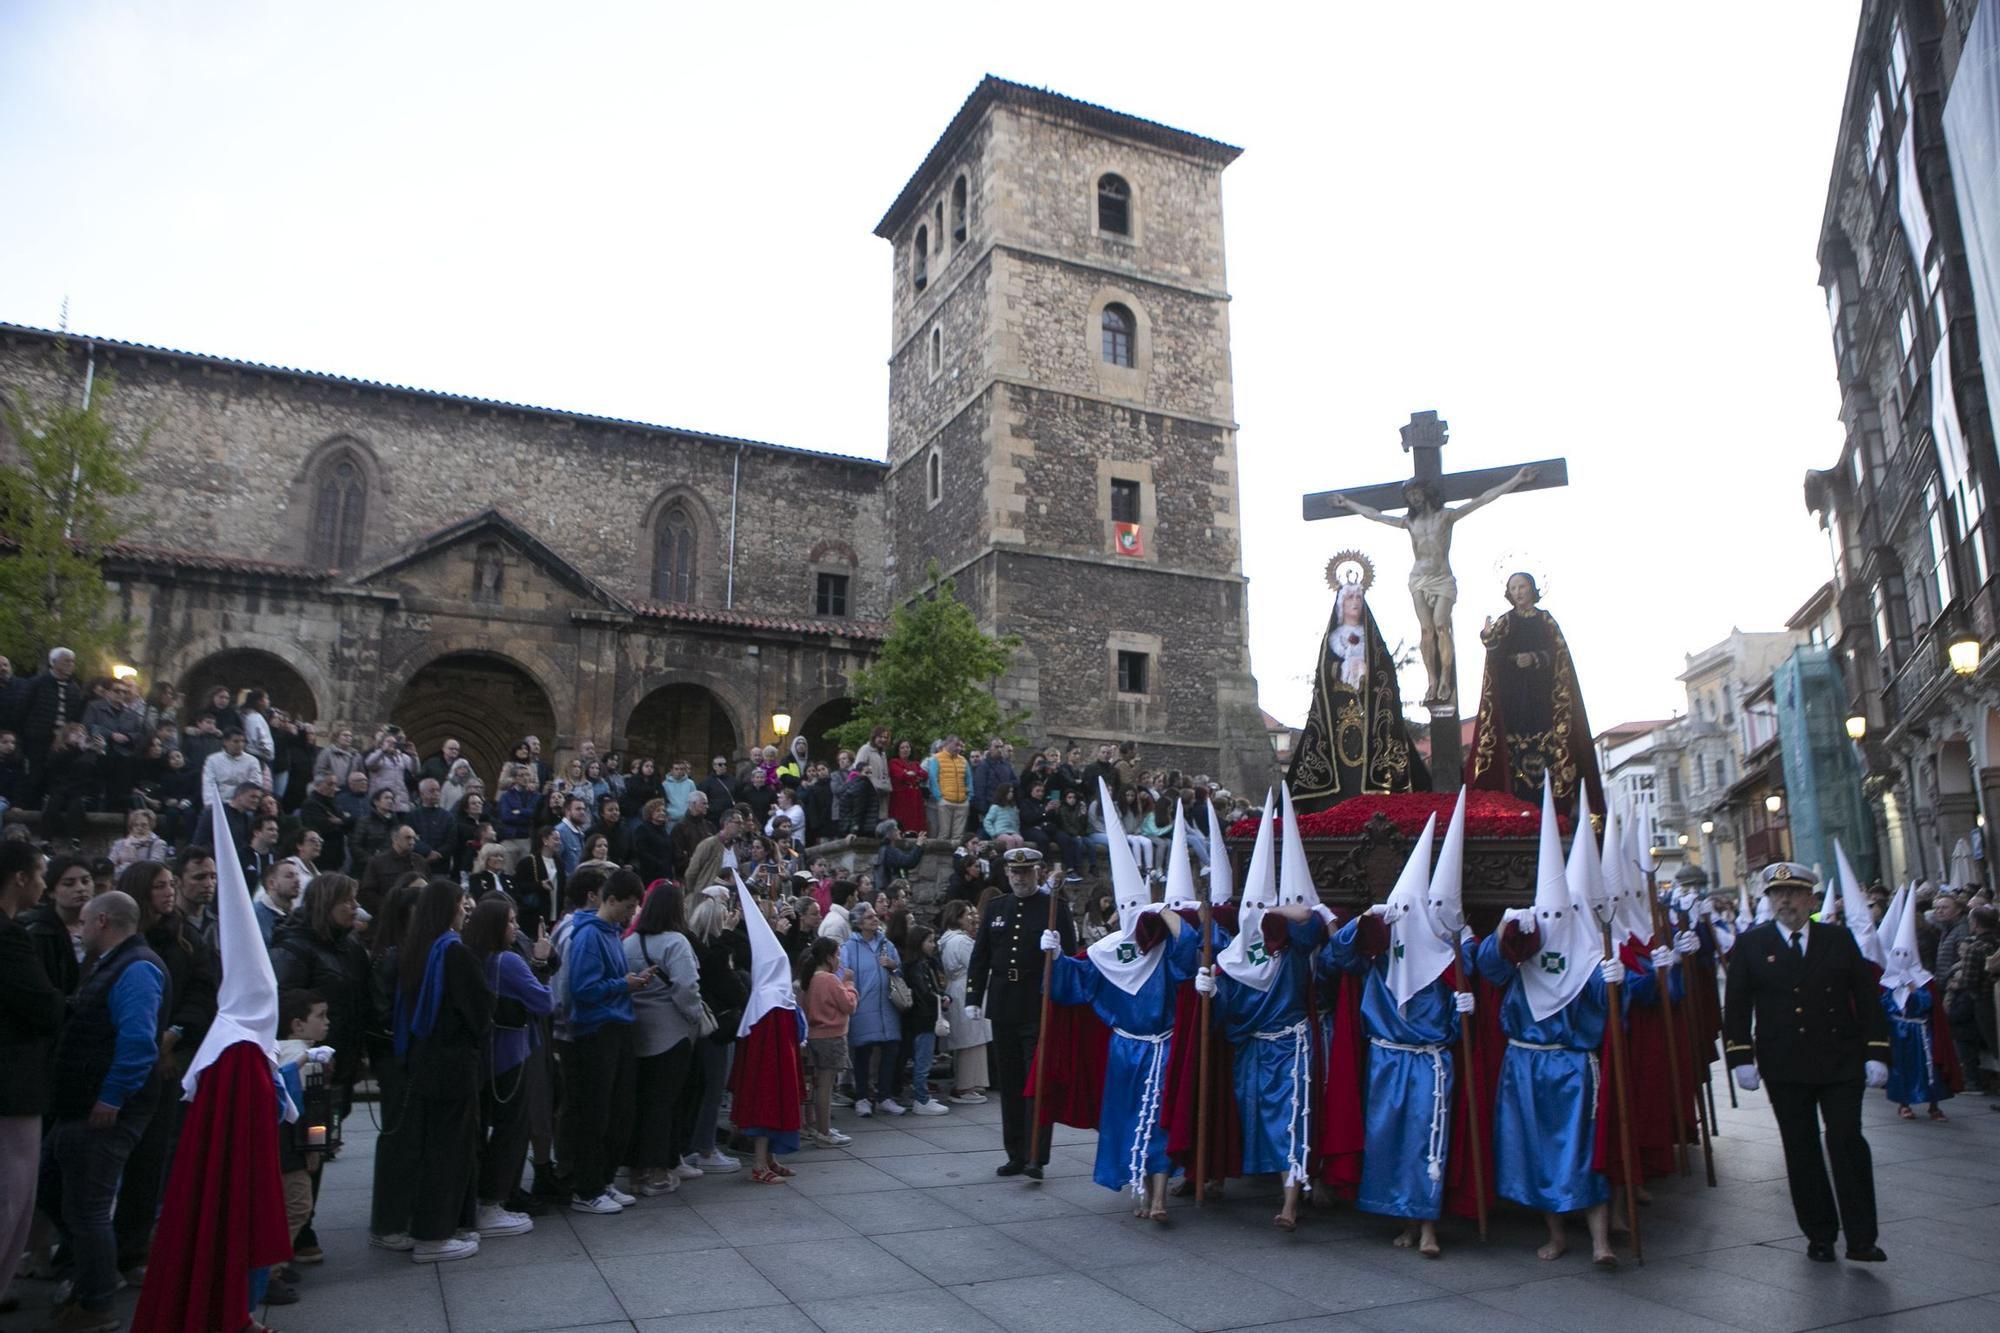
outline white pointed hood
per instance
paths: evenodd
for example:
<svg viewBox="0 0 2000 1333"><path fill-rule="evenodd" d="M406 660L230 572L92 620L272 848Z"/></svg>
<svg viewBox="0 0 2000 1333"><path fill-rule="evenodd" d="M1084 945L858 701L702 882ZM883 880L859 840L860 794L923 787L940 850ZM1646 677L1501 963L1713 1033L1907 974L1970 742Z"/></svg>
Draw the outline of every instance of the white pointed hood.
<svg viewBox="0 0 2000 1333"><path fill-rule="evenodd" d="M1928 985L1933 975L1922 964L1918 948L1917 923L1920 914L1914 902L1913 890L1907 890L1902 909L1897 915L1886 953L1887 963L1880 981L1882 987L1892 992L1899 1011L1903 1008L1913 988Z"/></svg>
<svg viewBox="0 0 2000 1333"><path fill-rule="evenodd" d="M1169 910L1196 909L1200 902L1195 889L1192 865L1186 841L1185 805L1176 801L1173 833L1164 889L1164 904Z"/></svg>
<svg viewBox="0 0 2000 1333"><path fill-rule="evenodd" d="M1455 942L1465 927L1462 896L1467 788L1461 786L1457 802L1431 875L1428 897L1435 924Z"/></svg>
<svg viewBox="0 0 2000 1333"><path fill-rule="evenodd" d="M1841 898L1844 923L1853 936L1864 957L1880 969L1888 970L1888 956L1883 941L1876 931L1866 895L1837 837L1834 844L1836 859L1836 874L1833 881L1837 885Z"/></svg>
<svg viewBox="0 0 2000 1333"><path fill-rule="evenodd" d="M1217 966L1233 980L1266 992L1274 982L1280 960L1264 950L1261 926L1264 912L1277 902L1272 795L1268 790L1242 891L1236 935L1216 958Z"/></svg>
<svg viewBox="0 0 2000 1333"><path fill-rule="evenodd" d="M1545 777L1535 899L1533 908L1534 924L1540 934L1539 951L1520 966L1519 975L1535 1019L1541 1022L1565 1007L1586 987L1591 972L1603 958L1602 941L1594 912L1588 900L1573 894L1565 858L1562 852L1552 789ZM1590 840L1587 823L1577 836Z"/></svg>
<svg viewBox="0 0 2000 1333"><path fill-rule="evenodd" d="M1136 865L1129 845L1122 836L1108 839L1107 847L1114 898L1117 907L1120 929L1097 941L1087 950L1091 960L1109 981L1129 994L1136 994L1164 958L1164 946L1157 945L1150 950L1140 950L1133 933L1141 917L1153 907L1147 882ZM1114 809L1106 783L1100 778L1101 809Z"/></svg>
<svg viewBox="0 0 2000 1333"><path fill-rule="evenodd" d="M1615 810L1607 814L1604 840L1603 875L1606 896L1611 906L1611 930L1614 941L1621 943L1629 937L1644 945L1654 937L1654 922L1647 883L1635 852L1633 822L1619 820Z"/></svg>
<svg viewBox="0 0 2000 1333"><path fill-rule="evenodd" d="M1234 897L1233 868L1228 854L1223 825L1212 800L1206 803L1210 852L1208 894L1208 901L1211 907L1227 906Z"/></svg>
<svg viewBox="0 0 2000 1333"><path fill-rule="evenodd" d="M740 875L732 870L739 908L742 914L751 954L751 993L736 1035L740 1038L747 1037L758 1021L773 1010L797 1008L793 994L791 968L788 957Z"/></svg>
<svg viewBox="0 0 2000 1333"><path fill-rule="evenodd" d="M278 989L270 958L257 924L251 897L222 804L210 807L218 879L215 902L222 973L217 999L217 1012L182 1081L184 1099L193 1100L200 1074L234 1044L248 1042L262 1050L275 1067L278 1018ZM286 1120L296 1119L297 1109L286 1101Z"/></svg>
<svg viewBox="0 0 2000 1333"><path fill-rule="evenodd" d="M1436 819L1435 813L1428 818L1387 901L1390 906L1402 909L1401 917L1389 927L1390 942L1385 980L1400 1010L1405 1009L1409 1000L1436 980L1452 962L1454 946L1432 912L1430 897L1432 851Z"/></svg>
<svg viewBox="0 0 2000 1333"><path fill-rule="evenodd" d="M1887 942L1895 939L1899 921L1913 892L1913 885L1906 883L1891 896L1882 920L1876 928L1878 940L1884 941L1885 968L1886 972ZM1758 919L1766 919L1768 910Z"/></svg>
<svg viewBox="0 0 2000 1333"><path fill-rule="evenodd" d="M1613 906L1609 901L1599 847L1585 788L1579 783L1577 807L1573 824L1572 844L1564 868L1572 897L1588 905L1599 925L1609 924Z"/></svg>
<svg viewBox="0 0 2000 1333"><path fill-rule="evenodd" d="M1303 904L1311 908L1321 904L1313 882L1305 855L1296 812L1288 785L1281 781L1280 787L1283 805L1282 841L1283 853L1279 875L1279 905Z"/></svg>

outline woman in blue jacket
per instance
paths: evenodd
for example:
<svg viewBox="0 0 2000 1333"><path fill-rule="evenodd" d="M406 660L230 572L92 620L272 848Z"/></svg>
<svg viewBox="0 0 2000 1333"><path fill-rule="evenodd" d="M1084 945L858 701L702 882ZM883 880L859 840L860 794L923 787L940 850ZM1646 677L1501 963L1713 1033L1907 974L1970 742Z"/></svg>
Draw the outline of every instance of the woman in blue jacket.
<svg viewBox="0 0 2000 1333"><path fill-rule="evenodd" d="M857 1116L867 1117L878 1107L886 1114L900 1116L907 1110L892 1098L900 1071L895 1066L901 1035L901 1015L890 997L890 979L901 965L897 950L883 934L881 917L866 903L857 902L850 912L851 935L841 949L841 965L851 974L858 999L848 1027Z"/></svg>

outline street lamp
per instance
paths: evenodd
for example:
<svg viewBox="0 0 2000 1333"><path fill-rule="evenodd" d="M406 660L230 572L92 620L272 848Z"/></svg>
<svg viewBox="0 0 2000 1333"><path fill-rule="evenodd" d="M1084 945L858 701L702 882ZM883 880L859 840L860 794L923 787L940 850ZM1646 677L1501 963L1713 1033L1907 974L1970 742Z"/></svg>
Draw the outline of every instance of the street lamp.
<svg viewBox="0 0 2000 1333"><path fill-rule="evenodd" d="M119 681L133 681L139 676L138 668L128 664L117 664L112 666L111 673L114 678Z"/></svg>
<svg viewBox="0 0 2000 1333"><path fill-rule="evenodd" d="M1711 820L1703 820L1700 826L1702 833L1706 836L1713 835L1716 827L1715 821Z"/></svg>
<svg viewBox="0 0 2000 1333"><path fill-rule="evenodd" d="M1777 793L1772 793L1765 798L1764 804L1768 813L1775 815L1783 808L1783 796Z"/></svg>
<svg viewBox="0 0 2000 1333"><path fill-rule="evenodd" d="M1687 833L1678 834L1678 842L1680 846L1684 848L1690 845L1691 839Z"/></svg>
<svg viewBox="0 0 2000 1333"><path fill-rule="evenodd" d="M1859 742L1865 738L1867 730L1867 720L1864 714L1856 713L1845 718L1845 727L1847 735L1851 741Z"/></svg>
<svg viewBox="0 0 2000 1333"><path fill-rule="evenodd" d="M772 713L771 720L772 730L777 738L782 742L789 733L792 725L792 718L790 713L780 711Z"/></svg>
<svg viewBox="0 0 2000 1333"><path fill-rule="evenodd" d="M1978 670L1982 655L1982 646L1978 637L1969 630L1963 630L1952 637L1947 647L1948 660L1952 671L1959 676L1969 676Z"/></svg>

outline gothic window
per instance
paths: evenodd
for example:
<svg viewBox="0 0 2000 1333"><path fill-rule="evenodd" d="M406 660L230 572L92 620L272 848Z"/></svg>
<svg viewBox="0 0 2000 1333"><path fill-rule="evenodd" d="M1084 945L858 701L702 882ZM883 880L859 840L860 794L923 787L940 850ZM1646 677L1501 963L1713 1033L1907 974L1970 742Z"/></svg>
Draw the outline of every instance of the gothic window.
<svg viewBox="0 0 2000 1333"><path fill-rule="evenodd" d="M1102 359L1113 366L1134 367L1134 346L1136 322L1132 312L1124 306L1116 303L1104 307L1101 319L1102 341Z"/></svg>
<svg viewBox="0 0 2000 1333"><path fill-rule="evenodd" d="M472 599L475 603L496 604L501 601L502 583L504 575L504 561L500 545L496 542L483 542L476 549L473 570Z"/></svg>
<svg viewBox="0 0 2000 1333"><path fill-rule="evenodd" d="M658 520L655 537L655 566L652 595L660 601L678 603L695 602L697 541L693 516L683 504L675 503L667 508Z"/></svg>
<svg viewBox="0 0 2000 1333"><path fill-rule="evenodd" d="M1099 178L1097 190L1097 209L1098 229L1101 233L1123 236L1130 235L1130 187L1120 176L1107 173Z"/></svg>
<svg viewBox="0 0 2000 1333"><path fill-rule="evenodd" d="M956 178L952 189L951 200L952 239L955 244L964 243L968 234L967 212L968 206L968 186L967 179L963 174Z"/></svg>
<svg viewBox="0 0 2000 1333"><path fill-rule="evenodd" d="M928 457L926 465L927 489L927 501L931 506L939 503L942 498L941 453L933 448Z"/></svg>
<svg viewBox="0 0 2000 1333"><path fill-rule="evenodd" d="M343 570L354 566L360 557L367 502L366 476L357 458L342 450L322 465L316 480L310 531L310 563Z"/></svg>
<svg viewBox="0 0 2000 1333"><path fill-rule="evenodd" d="M920 226L915 235L912 258L912 279L914 288L918 293L924 290L928 282L929 231L927 227Z"/></svg>

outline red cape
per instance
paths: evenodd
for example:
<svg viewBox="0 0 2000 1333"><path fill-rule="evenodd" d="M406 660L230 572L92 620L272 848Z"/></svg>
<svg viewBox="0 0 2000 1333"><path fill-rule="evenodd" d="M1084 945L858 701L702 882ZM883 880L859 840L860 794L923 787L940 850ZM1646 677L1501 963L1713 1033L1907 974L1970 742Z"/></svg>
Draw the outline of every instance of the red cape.
<svg viewBox="0 0 2000 1333"><path fill-rule="evenodd" d="M1090 1005L1071 1006L1051 1004L1042 1054L1047 1066L1036 1108L1037 1125L1065 1124L1082 1129L1096 1129L1099 1121L1111 1031ZM1026 1095L1034 1098L1037 1086L1035 1063L1032 1059L1027 1074Z"/></svg>
<svg viewBox="0 0 2000 1333"><path fill-rule="evenodd" d="M252 1270L282 1263L293 1257L278 1160L279 1104L271 1061L257 1045L243 1041L228 1047L199 1078L196 1095L186 1114L170 1174L148 1268L132 1328L150 1333L236 1333L250 1321L249 1282Z"/></svg>
<svg viewBox="0 0 2000 1333"><path fill-rule="evenodd" d="M1358 1193L1365 1143L1364 1093L1368 1045L1361 1020L1361 1001L1368 974L1364 971L1342 974L1325 1058L1317 1146L1320 1157L1320 1178L1338 1198L1351 1199ZM1365 941L1362 951L1372 957L1388 945L1388 929L1375 918L1367 918L1361 928L1366 933L1380 933L1376 948L1370 949Z"/></svg>
<svg viewBox="0 0 2000 1333"><path fill-rule="evenodd" d="M1932 1029L1933 1064L1938 1077L1955 1094L1965 1091L1965 1079L1955 1040L1951 1032L1944 1002L1936 981L1926 984L1932 996L1930 1016Z"/></svg>
<svg viewBox="0 0 2000 1333"><path fill-rule="evenodd" d="M767 1011L753 1026L749 1034L737 1041L730 1079L733 1102L732 1122L741 1127L795 1134L802 1126L801 1103L805 1092L800 1063L797 1012L791 1008Z"/></svg>
<svg viewBox="0 0 2000 1333"><path fill-rule="evenodd" d="M1493 1148L1493 1117L1506 1039L1501 1023L1501 1008L1506 992L1475 973L1472 986L1476 1007L1471 1019L1472 1068L1459 1070L1454 1082L1454 1103L1446 1178L1445 1211L1468 1220L1479 1216L1471 1162L1471 1136L1477 1135L1481 1153L1481 1179L1488 1213L1497 1206L1496 1163ZM1459 961L1455 959L1445 973L1448 983L1460 989ZM1476 1117L1469 1102L1476 1091ZM1462 1041L1454 1054L1463 1055Z"/></svg>
<svg viewBox="0 0 2000 1333"><path fill-rule="evenodd" d="M1636 1170L1642 1180L1667 1176L1677 1171L1670 1071L1664 1008L1657 1002L1651 1005L1625 1006L1628 1092ZM1599 1103L1593 1149L1593 1168L1606 1175L1615 1186L1624 1184L1622 1147L1617 1130L1617 1109L1612 1090L1610 1033L1608 1027L1600 1055ZM1674 1048L1681 1060L1682 1124L1690 1143L1697 1139L1693 1094L1695 1069L1688 1052L1682 998L1675 1008ZM1621 948L1621 961L1635 972L1648 952L1629 938ZM1699 978L1689 973L1699 989Z"/></svg>
<svg viewBox="0 0 2000 1333"><path fill-rule="evenodd" d="M1197 1164L1197 1119L1206 1129L1208 1174L1214 1179L1241 1176L1242 1133L1233 1080L1233 1049L1224 1035L1220 1008L1212 1004L1207 1095L1204 1101L1198 1097L1201 1004L1192 981L1182 982L1177 993L1174 1035L1165 1072L1165 1093L1161 1115L1170 1158L1192 1176Z"/></svg>

